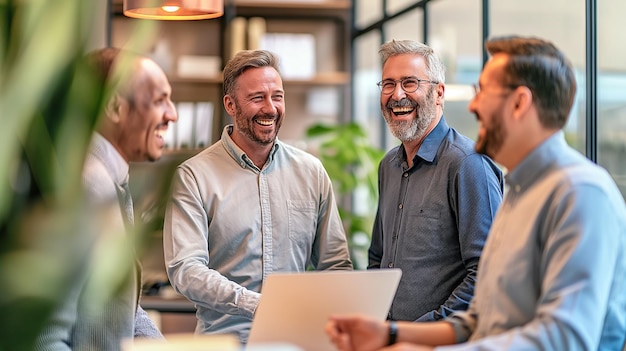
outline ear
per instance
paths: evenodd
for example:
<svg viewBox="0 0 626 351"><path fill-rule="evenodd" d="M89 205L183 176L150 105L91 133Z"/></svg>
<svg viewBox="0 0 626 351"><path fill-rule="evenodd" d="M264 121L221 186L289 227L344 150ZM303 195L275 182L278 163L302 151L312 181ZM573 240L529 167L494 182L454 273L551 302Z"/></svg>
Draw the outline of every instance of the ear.
<svg viewBox="0 0 626 351"><path fill-rule="evenodd" d="M443 103L445 95L445 85L442 83L438 83L435 89L435 93L437 94L437 102L439 105L443 105Z"/></svg>
<svg viewBox="0 0 626 351"><path fill-rule="evenodd" d="M524 86L520 86L515 89L514 96L514 110L513 114L514 118L521 118L529 113L533 106L533 96L532 92L528 87Z"/></svg>
<svg viewBox="0 0 626 351"><path fill-rule="evenodd" d="M223 104L226 111L230 116L234 116L235 114L235 102L232 96L231 96L227 94L223 98Z"/></svg>
<svg viewBox="0 0 626 351"><path fill-rule="evenodd" d="M111 122L116 124L120 122L124 114L127 107L126 101L117 94L113 94L107 103L105 107L105 118Z"/></svg>

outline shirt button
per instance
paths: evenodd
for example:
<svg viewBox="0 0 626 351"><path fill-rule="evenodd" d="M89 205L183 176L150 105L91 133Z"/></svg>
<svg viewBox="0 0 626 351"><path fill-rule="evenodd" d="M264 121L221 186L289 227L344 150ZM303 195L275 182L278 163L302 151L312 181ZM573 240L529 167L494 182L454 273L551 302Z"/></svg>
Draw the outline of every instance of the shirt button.
<svg viewBox="0 0 626 351"><path fill-rule="evenodd" d="M404 178L408 177L408 172L405 172L403 175L403 177L406 177Z"/></svg>
<svg viewBox="0 0 626 351"><path fill-rule="evenodd" d="M388 268L393 268L394 266L394 265L391 261L388 265Z"/></svg>
<svg viewBox="0 0 626 351"><path fill-rule="evenodd" d="M403 207L402 203L401 205L400 203L398 206L399 209L402 209Z"/></svg>
<svg viewBox="0 0 626 351"><path fill-rule="evenodd" d="M521 188L521 186L520 185L516 185L515 187L515 191L518 192L520 192Z"/></svg>

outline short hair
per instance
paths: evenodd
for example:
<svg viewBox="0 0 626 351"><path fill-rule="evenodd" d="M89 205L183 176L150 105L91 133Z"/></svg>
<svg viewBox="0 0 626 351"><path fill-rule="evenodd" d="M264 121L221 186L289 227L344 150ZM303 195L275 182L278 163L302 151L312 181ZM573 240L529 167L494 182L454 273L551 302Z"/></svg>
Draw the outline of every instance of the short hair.
<svg viewBox="0 0 626 351"><path fill-rule="evenodd" d="M118 48L109 47L95 50L87 53L86 58L89 65L94 69L94 73L97 77L102 83L106 83L110 78L112 74L112 68L121 51L122 50Z"/></svg>
<svg viewBox="0 0 626 351"><path fill-rule="evenodd" d="M488 40L485 45L486 49L491 55L498 54L507 54L509 58L504 69L503 85L514 86L526 86L531 90L541 123L545 128L564 128L573 104L576 92L576 83L574 71L571 63L563 53L551 42L535 37L503 36Z"/></svg>
<svg viewBox="0 0 626 351"><path fill-rule="evenodd" d="M384 44L380 47L379 52L383 67L387 60L391 57L403 54L409 54L422 56L426 63L428 79L440 83L445 83L445 66L439 56L437 56L432 48L423 43L412 40L393 40Z"/></svg>
<svg viewBox="0 0 626 351"><path fill-rule="evenodd" d="M132 86L133 82L133 77L125 77L123 82L118 81L123 77L115 76L117 72L113 71L117 68L114 66L122 60L128 60L133 65L144 57L143 56L133 52L114 47L108 47L94 50L86 54L85 58L88 65L93 71L100 84L108 89L113 89L113 91L127 99L132 106L134 106L134 99ZM131 75L135 70L131 69Z"/></svg>
<svg viewBox="0 0 626 351"><path fill-rule="evenodd" d="M271 67L280 73L279 68L279 58L273 53L266 50L242 50L237 53L226 65L223 71L223 89L224 95L232 95L234 91L237 79L241 75L248 69L252 68Z"/></svg>

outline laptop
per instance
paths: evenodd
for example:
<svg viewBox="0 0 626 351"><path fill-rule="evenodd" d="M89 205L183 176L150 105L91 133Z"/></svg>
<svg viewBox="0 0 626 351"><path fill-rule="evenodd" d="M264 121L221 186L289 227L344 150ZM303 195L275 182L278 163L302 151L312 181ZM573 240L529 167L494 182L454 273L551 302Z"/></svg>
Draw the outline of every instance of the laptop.
<svg viewBox="0 0 626 351"><path fill-rule="evenodd" d="M324 329L330 316L336 314L361 314L385 321L401 276L401 269L378 269L373 270L337 271L311 271L299 273L276 273L267 277L262 288L262 295L252 323L247 349L253 349L269 343L284 343L296 346L304 351L336 351L325 333Z"/></svg>

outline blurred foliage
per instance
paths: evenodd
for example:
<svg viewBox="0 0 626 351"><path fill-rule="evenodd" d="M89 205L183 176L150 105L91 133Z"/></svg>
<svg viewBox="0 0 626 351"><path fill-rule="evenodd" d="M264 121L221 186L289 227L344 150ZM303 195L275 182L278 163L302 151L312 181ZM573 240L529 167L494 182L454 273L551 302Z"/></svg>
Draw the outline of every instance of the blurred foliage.
<svg viewBox="0 0 626 351"><path fill-rule="evenodd" d="M338 199L339 211L347 233L355 268L360 269L366 264L367 253L377 202L377 174L378 164L384 155L384 151L371 146L364 128L356 122L333 125L317 124L307 128L307 137L323 140L316 150L333 183L333 188L341 198ZM359 198L359 202L365 197L367 212L358 214L352 201L348 201L348 205L342 205L348 197L353 200L356 191L366 192Z"/></svg>
<svg viewBox="0 0 626 351"><path fill-rule="evenodd" d="M3 126L0 130L0 203L0 342L0 350L31 350L36 336L53 311L68 293L89 262L93 262L90 252L95 240L97 224L88 211L82 195L81 178L82 167L89 141L106 96L104 88L82 61L93 27L96 6L89 1L79 0L0 0L0 118ZM107 262L116 262L116 256L106 256ZM116 284L111 284L110 293L114 292ZM115 271L114 263L107 266Z"/></svg>
<svg viewBox="0 0 626 351"><path fill-rule="evenodd" d="M89 18L89 5L77 0L33 1L1 0L0 5L0 101L3 127L0 131L0 184L0 312L0 350L31 350L36 336L52 311L65 295L87 258L87 249L93 240L86 218L79 185L83 158L101 104L103 93L101 87L81 62Z"/></svg>

